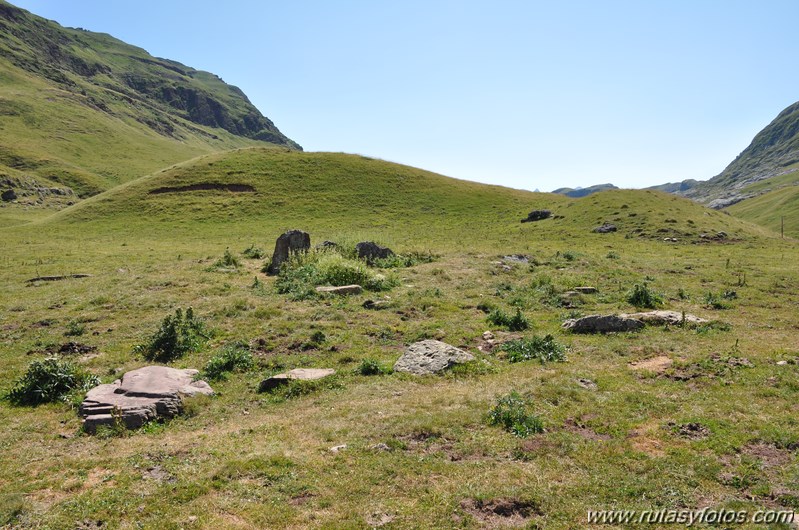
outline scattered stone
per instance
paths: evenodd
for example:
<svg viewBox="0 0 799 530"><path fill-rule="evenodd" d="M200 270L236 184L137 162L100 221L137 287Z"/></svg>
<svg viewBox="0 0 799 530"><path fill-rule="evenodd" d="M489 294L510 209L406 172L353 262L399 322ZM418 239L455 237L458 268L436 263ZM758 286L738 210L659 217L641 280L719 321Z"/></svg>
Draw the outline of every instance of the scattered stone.
<svg viewBox="0 0 799 530"><path fill-rule="evenodd" d="M268 270L268 274L275 275L279 273L281 265L289 258L291 254L308 251L310 248L310 235L304 231L298 230L292 230L283 234L277 238L274 252Z"/></svg>
<svg viewBox="0 0 799 530"><path fill-rule="evenodd" d="M394 521L395 517L392 515L380 512L371 514L364 519L367 525L371 528L378 528L386 525Z"/></svg>
<svg viewBox="0 0 799 530"><path fill-rule="evenodd" d="M581 294L594 294L598 292L598 290L596 287L586 286L581 286L579 287L574 287L573 290Z"/></svg>
<svg viewBox="0 0 799 530"><path fill-rule="evenodd" d="M593 232L598 233L608 233L614 232L618 231L616 225L609 223L603 223L602 225L593 229Z"/></svg>
<svg viewBox="0 0 799 530"><path fill-rule="evenodd" d="M667 237L662 240L665 242L678 242L678 239L673 237Z"/></svg>
<svg viewBox="0 0 799 530"><path fill-rule="evenodd" d="M384 259L394 255L394 252L390 249L386 247L382 247L373 242L361 242L356 245L356 252L358 257L367 261L367 263L372 264L377 259Z"/></svg>
<svg viewBox="0 0 799 530"><path fill-rule="evenodd" d="M327 240L325 240L318 244L315 248L319 250L330 250L338 248L338 244L334 242Z"/></svg>
<svg viewBox="0 0 799 530"><path fill-rule="evenodd" d="M491 331L485 331L482 335L482 339L486 341L493 340L494 340L495 336Z"/></svg>
<svg viewBox="0 0 799 530"><path fill-rule="evenodd" d="M681 325L683 321L687 324L696 325L706 323L709 321L694 315L675 311L659 310L657 311L643 312L628 314L621 314L620 316L626 318L630 318L642 321L646 324L657 325Z"/></svg>
<svg viewBox="0 0 799 530"><path fill-rule="evenodd" d="M782 361L777 361L776 365L781 366L788 365L789 363L789 362L785 360L780 360Z"/></svg>
<svg viewBox="0 0 799 530"><path fill-rule="evenodd" d="M383 443L377 443L379 444L372 445L370 448L373 450L386 452L391 451L391 449L387 444Z"/></svg>
<svg viewBox="0 0 799 530"><path fill-rule="evenodd" d="M78 410L84 419L83 427L86 432L94 433L99 425L114 426L118 420L127 428L132 429L140 427L149 421L159 418L171 418L181 413L183 409L183 398L199 394L212 395L214 390L204 381L194 381L194 377L200 372L192 369L181 370L162 366L147 366L124 374L122 378L111 384L102 384L90 390Z"/></svg>
<svg viewBox="0 0 799 530"><path fill-rule="evenodd" d="M655 357L635 362L629 364L630 369L640 371L645 371L657 373L663 373L673 364L673 360L666 356L658 356Z"/></svg>
<svg viewBox="0 0 799 530"><path fill-rule="evenodd" d="M503 260L506 262L526 264L529 263L529 256L521 254L514 254L510 255L503 256Z"/></svg>
<svg viewBox="0 0 799 530"><path fill-rule="evenodd" d="M530 212L526 218L521 220L521 223L532 222L543 220L549 218L552 214L550 210L544 210L534 210Z"/></svg>
<svg viewBox="0 0 799 530"><path fill-rule="evenodd" d="M290 380L308 381L318 380L329 376L335 374L335 370L331 369L320 369L298 368L285 373L278 374L270 377L262 381L259 386L259 392L269 391L282 385L287 384Z"/></svg>
<svg viewBox="0 0 799 530"><path fill-rule="evenodd" d="M564 429L569 432L576 434L587 440L600 441L607 441L613 438L606 434L602 434L598 433L586 425L584 423L580 417L580 419L568 418L564 424Z"/></svg>
<svg viewBox="0 0 799 530"><path fill-rule="evenodd" d="M347 445L345 444L341 444L343 445L338 445L330 448L329 451L333 453L337 453L347 448Z"/></svg>
<svg viewBox="0 0 799 530"><path fill-rule="evenodd" d="M5 202L10 202L18 199L16 192L12 189L8 189L10 190L3 191L0 195L0 199Z"/></svg>
<svg viewBox="0 0 799 530"><path fill-rule="evenodd" d="M590 390L597 390L598 387L596 383L592 380L585 378L581 378L577 379L577 384L583 388Z"/></svg>
<svg viewBox="0 0 799 530"><path fill-rule="evenodd" d="M644 323L637 319L614 315L591 315L576 319L568 319L562 324L562 328L577 333L596 333L623 332L639 330L644 327Z"/></svg>
<svg viewBox="0 0 799 530"><path fill-rule="evenodd" d="M341 286L319 286L315 288L315 292L322 294L349 295L354 294L360 294L363 290L361 286L356 284L351 285Z"/></svg>
<svg viewBox="0 0 799 530"><path fill-rule="evenodd" d="M379 310L384 309L390 306L390 302L387 300L381 300L375 301L370 299L365 301L362 305L363 308L373 310Z"/></svg>
<svg viewBox="0 0 799 530"><path fill-rule="evenodd" d="M409 346L393 367L394 371L411 373L417 375L426 375L438 373L449 368L455 364L463 363L474 360L474 356L462 350L448 344L435 340L423 340Z"/></svg>

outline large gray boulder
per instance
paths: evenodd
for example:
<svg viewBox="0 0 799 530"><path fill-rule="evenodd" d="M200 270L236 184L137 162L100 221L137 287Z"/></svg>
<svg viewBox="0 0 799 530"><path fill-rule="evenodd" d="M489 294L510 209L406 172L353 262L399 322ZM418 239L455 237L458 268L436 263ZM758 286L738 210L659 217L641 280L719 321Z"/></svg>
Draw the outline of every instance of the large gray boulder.
<svg viewBox="0 0 799 530"><path fill-rule="evenodd" d="M358 257L367 261L367 263L372 264L377 259L384 259L394 255L394 252L390 249L386 247L382 247L373 242L361 242L356 245L356 252Z"/></svg>
<svg viewBox="0 0 799 530"><path fill-rule="evenodd" d="M534 210L529 213L527 217L521 220L521 223L532 222L543 220L548 218L552 215L550 210L544 210Z"/></svg>
<svg viewBox="0 0 799 530"><path fill-rule="evenodd" d="M453 346L437 340L424 340L410 345L393 367L394 371L411 373L417 375L426 375L438 373L449 368L454 365L474 360L474 356Z"/></svg>
<svg viewBox="0 0 799 530"><path fill-rule="evenodd" d="M580 318L567 320L562 324L562 328L577 333L596 333L623 332L639 330L644 327L644 323L640 320L620 315L591 315Z"/></svg>
<svg viewBox="0 0 799 530"><path fill-rule="evenodd" d="M110 384L102 384L90 390L80 406L79 412L84 419L84 430L89 433L94 433L99 425L113 426L119 420L126 428L133 429L140 427L149 421L159 418L171 418L183 412L183 398L200 394L205 395L212 395L214 390L204 381L194 381L198 371L191 369L177 369L161 366L147 366L124 374L122 378Z"/></svg>
<svg viewBox="0 0 799 530"><path fill-rule="evenodd" d="M307 252L310 248L310 235L304 231L298 230L292 230L283 234L277 239L271 262L268 268L267 273L271 275L279 274L281 265L289 258L291 254L302 252Z"/></svg>

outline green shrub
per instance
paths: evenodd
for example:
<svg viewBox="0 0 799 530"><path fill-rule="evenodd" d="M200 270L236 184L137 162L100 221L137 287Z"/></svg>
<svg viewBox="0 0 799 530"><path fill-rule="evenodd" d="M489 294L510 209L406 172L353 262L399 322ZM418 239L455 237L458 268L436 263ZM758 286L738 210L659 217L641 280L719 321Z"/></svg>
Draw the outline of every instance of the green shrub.
<svg viewBox="0 0 799 530"><path fill-rule="evenodd" d="M565 347L555 340L553 336L549 334L543 337L535 336L529 339L512 340L501 345L500 350L507 353L507 357L510 362L517 362L535 359L545 362L563 362L565 359Z"/></svg>
<svg viewBox="0 0 799 530"><path fill-rule="evenodd" d="M648 284L645 282L641 284L635 284L632 290L628 292L626 301L637 308L645 308L654 309L663 305L663 298L658 294L649 288Z"/></svg>
<svg viewBox="0 0 799 530"><path fill-rule="evenodd" d="M737 298L737 294L733 291L726 291L722 293L707 292L704 298L705 305L710 308L719 310L730 309L732 306L729 301Z"/></svg>
<svg viewBox="0 0 799 530"><path fill-rule="evenodd" d="M384 367L379 361L371 358L367 358L362 360L355 373L366 376L389 374L392 371L388 368Z"/></svg>
<svg viewBox="0 0 799 530"><path fill-rule="evenodd" d="M206 270L212 271L213 270L237 270L241 265L240 260L235 256L231 253L229 249L226 249L222 257L218 260L210 267Z"/></svg>
<svg viewBox="0 0 799 530"><path fill-rule="evenodd" d="M494 309L489 313L487 318L488 322L496 326L505 327L511 331L522 331L529 328L529 321L521 312L521 310L517 309L515 314L511 316L499 309Z"/></svg>
<svg viewBox="0 0 799 530"><path fill-rule="evenodd" d="M411 267L419 264L430 263L436 260L439 257L429 252L421 252L415 251L407 254L395 254L386 258L381 258L373 260L373 266L381 268L402 268Z"/></svg>
<svg viewBox="0 0 799 530"><path fill-rule="evenodd" d="M262 259L266 257L266 252L262 248L254 246L256 244L252 244L242 252L243 256L248 259Z"/></svg>
<svg viewBox="0 0 799 530"><path fill-rule="evenodd" d="M251 369L256 364L253 356L249 349L244 345L239 343L234 343L223 348L221 352L210 359L206 364L204 370L204 375L207 379L216 380L225 379L230 372L245 372Z"/></svg>
<svg viewBox="0 0 799 530"><path fill-rule="evenodd" d="M353 284L357 284L369 291L380 291L387 290L397 285L398 281L393 277L388 277L371 270L363 261L347 258L334 251L327 251L294 255L283 265L276 281L276 287L279 293L288 294L295 300L306 299L316 296L315 287L322 285L342 286Z"/></svg>
<svg viewBox="0 0 799 530"><path fill-rule="evenodd" d="M506 431L510 432L519 437L526 437L530 435L543 432L543 425L540 419L529 411L531 407L529 402L517 392L513 391L508 395L498 398L496 404L488 413L488 420L489 424L502 426Z"/></svg>
<svg viewBox="0 0 799 530"><path fill-rule="evenodd" d="M87 390L99 384L100 379L68 361L62 361L54 357L44 359L31 362L24 376L17 380L12 389L6 396L12 403L19 405L36 405L60 400L65 401L70 393Z"/></svg>
<svg viewBox="0 0 799 530"><path fill-rule="evenodd" d="M85 333L86 329L84 324L76 320L71 320L67 325L67 329L64 334L66 336L81 336Z"/></svg>
<svg viewBox="0 0 799 530"><path fill-rule="evenodd" d="M159 329L145 342L134 346L134 352L141 354L149 361L168 362L183 356L187 353L197 351L206 343L209 338L208 332L202 321L195 317L193 310L190 306L185 313L179 307L176 311L174 316L168 316L163 320Z"/></svg>

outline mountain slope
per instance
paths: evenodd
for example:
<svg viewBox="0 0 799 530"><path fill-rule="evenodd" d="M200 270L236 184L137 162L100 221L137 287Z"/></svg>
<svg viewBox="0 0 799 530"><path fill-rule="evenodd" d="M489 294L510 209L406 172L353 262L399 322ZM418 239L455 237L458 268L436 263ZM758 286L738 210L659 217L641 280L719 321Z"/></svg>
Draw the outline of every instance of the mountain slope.
<svg viewBox="0 0 799 530"><path fill-rule="evenodd" d="M680 183L663 185L656 188L673 192L709 205L714 208L723 208L759 195L765 192L764 182L769 182L778 177L791 174L799 169L799 101L786 108L767 126L756 135L748 147L743 151L718 175L707 181L698 182L691 180Z"/></svg>
<svg viewBox="0 0 799 530"><path fill-rule="evenodd" d="M127 44L108 35L67 28L29 13L0 0L0 176L13 176L15 170L46 185L60 184L71 187L82 196L95 194L118 184L168 165L205 153L267 142L295 149L301 148L285 136L251 104L242 91L225 83L215 75L193 69L176 62L153 57L143 50Z"/></svg>

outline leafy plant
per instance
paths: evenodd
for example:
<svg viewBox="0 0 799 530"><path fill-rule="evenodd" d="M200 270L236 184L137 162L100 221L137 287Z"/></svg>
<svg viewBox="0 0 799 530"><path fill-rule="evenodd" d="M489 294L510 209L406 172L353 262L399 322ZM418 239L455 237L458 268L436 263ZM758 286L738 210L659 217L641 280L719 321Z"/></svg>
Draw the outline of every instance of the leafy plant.
<svg viewBox="0 0 799 530"><path fill-rule="evenodd" d="M24 376L16 381L13 388L6 396L12 403L19 405L36 405L66 399L70 393L87 390L99 384L100 379L68 361L62 361L54 357L44 359L31 362Z"/></svg>
<svg viewBox="0 0 799 530"><path fill-rule="evenodd" d="M488 322L496 326L505 327L511 331L523 331L529 328L530 324L526 316L522 314L520 309L517 309L515 314L511 316L499 309L494 309L489 313L487 318Z"/></svg>
<svg viewBox="0 0 799 530"><path fill-rule="evenodd" d="M67 324L67 328L64 334L66 336L82 336L86 330L86 326L82 323L76 320L72 320Z"/></svg>
<svg viewBox="0 0 799 530"><path fill-rule="evenodd" d="M231 253L229 249L226 249L222 257L213 264L208 270L236 270L242 265L239 259Z"/></svg>
<svg viewBox="0 0 799 530"><path fill-rule="evenodd" d="M411 267L419 264L430 263L436 260L438 256L435 255L430 252L422 252L414 251L407 254L395 254L386 258L379 258L374 260L372 264L373 266L381 268L400 268Z"/></svg>
<svg viewBox="0 0 799 530"><path fill-rule="evenodd" d="M626 301L637 308L645 308L654 309L663 305L663 297L649 288L648 284L645 282L641 284L635 284L632 290L628 292Z"/></svg>
<svg viewBox="0 0 799 530"><path fill-rule="evenodd" d="M530 412L531 404L522 396L517 391L513 391L507 395L498 398L496 404L488 413L488 423L491 425L498 425L503 427L506 431L510 432L519 437L526 437L530 435L543 432L543 424L539 417Z"/></svg>
<svg viewBox="0 0 799 530"><path fill-rule="evenodd" d="M379 375L390 373L390 369L385 367L377 360L371 358L367 358L362 360L355 373L366 376Z"/></svg>
<svg viewBox="0 0 799 530"><path fill-rule="evenodd" d="M553 336L549 334L543 337L536 336L526 339L512 340L501 345L500 350L507 353L507 357L510 362L517 362L535 359L545 362L563 362L565 359L565 347L555 340Z"/></svg>
<svg viewBox="0 0 799 530"><path fill-rule="evenodd" d="M189 307L184 313L181 308L177 309L174 316L170 315L164 318L159 329L145 342L134 346L134 352L143 355L147 360L161 362L168 362L176 359L190 352L198 351L209 339L209 333L203 322L194 315L193 309Z"/></svg>
<svg viewBox="0 0 799 530"><path fill-rule="evenodd" d="M253 243L241 253L246 259L262 259L266 257L266 252L262 248L258 247Z"/></svg>
<svg viewBox="0 0 799 530"><path fill-rule="evenodd" d="M737 298L737 293L734 291L726 291L722 293L716 293L710 292L706 293L704 300L707 307L720 310L726 309L730 309L732 306L729 301Z"/></svg>
<svg viewBox="0 0 799 530"><path fill-rule="evenodd" d="M234 343L224 347L221 352L210 359L206 364L203 372L205 377L212 380L220 380L225 379L230 372L245 372L251 369L256 364L253 356L249 349L244 345L240 343Z"/></svg>

